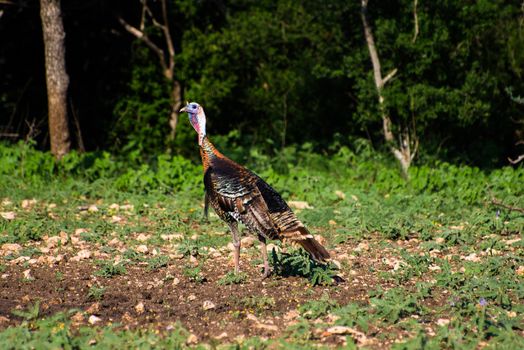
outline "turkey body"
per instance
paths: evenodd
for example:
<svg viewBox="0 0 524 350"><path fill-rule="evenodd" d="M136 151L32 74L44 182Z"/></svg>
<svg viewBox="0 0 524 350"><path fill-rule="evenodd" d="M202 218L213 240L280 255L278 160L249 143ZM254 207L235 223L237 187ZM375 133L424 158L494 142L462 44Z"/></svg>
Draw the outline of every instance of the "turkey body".
<svg viewBox="0 0 524 350"><path fill-rule="evenodd" d="M219 217L229 225L233 236L233 243L239 251L240 245L237 224L241 222L252 232L257 235L262 244L262 252L264 260L265 269L264 276L269 273L265 244L267 239L273 239L286 240L298 243L308 251L313 259L323 262L329 258L329 254L325 248L315 240L303 224L298 219L280 195L259 176L221 154L205 136L202 142L200 151L204 168L204 182L207 199ZM238 270L238 252L235 257L235 270Z"/></svg>

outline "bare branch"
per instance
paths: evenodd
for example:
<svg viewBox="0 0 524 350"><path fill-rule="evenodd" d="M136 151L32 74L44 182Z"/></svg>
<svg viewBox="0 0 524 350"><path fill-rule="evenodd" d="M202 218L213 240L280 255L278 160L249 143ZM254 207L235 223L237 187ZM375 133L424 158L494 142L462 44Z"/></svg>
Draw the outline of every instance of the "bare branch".
<svg viewBox="0 0 524 350"><path fill-rule="evenodd" d="M147 7L148 9L146 2L148 0L141 0L142 6L141 19L139 29L140 27L140 31L143 31L145 27L145 23L146 13Z"/></svg>
<svg viewBox="0 0 524 350"><path fill-rule="evenodd" d="M419 141L418 138L415 138L414 144L413 151L410 157L411 162L412 161L416 155L418 150L419 145Z"/></svg>
<svg viewBox="0 0 524 350"><path fill-rule="evenodd" d="M0 137L7 137L16 138L20 135L17 133L0 133Z"/></svg>
<svg viewBox="0 0 524 350"><path fill-rule="evenodd" d="M174 58L175 56L175 51L171 35L169 29L167 13L167 7L166 0L161 0L162 10L163 21L164 23L163 28L166 44L168 49L169 57L169 64L168 69L172 79L174 74L174 70L175 62Z"/></svg>
<svg viewBox="0 0 524 350"><path fill-rule="evenodd" d="M396 67L395 69L394 69L384 78L382 83L383 85L384 86L397 72L398 71Z"/></svg>
<svg viewBox="0 0 524 350"><path fill-rule="evenodd" d="M132 26L120 17L118 17L118 20L123 27L131 34L135 36L138 39L142 41L156 53L159 58L161 66L164 71L168 70L165 60L164 51L158 47L155 43L152 42L148 36L138 29Z"/></svg>
<svg viewBox="0 0 524 350"><path fill-rule="evenodd" d="M414 8L413 12L414 16L414 35L412 39L412 43L415 43L419 33L419 27L417 11L418 0L414 0Z"/></svg>
<svg viewBox="0 0 524 350"><path fill-rule="evenodd" d="M492 204L507 209L511 211L516 211L522 213L524 213L524 208L516 207L505 204L495 198L494 197L491 201Z"/></svg>
<svg viewBox="0 0 524 350"><path fill-rule="evenodd" d="M367 6L368 0L362 0L361 11L361 19L363 24L365 37L367 43L370 56L372 63L375 82L376 87L379 92L382 90L383 84L380 61L378 55L375 44L371 29L367 19Z"/></svg>
<svg viewBox="0 0 524 350"><path fill-rule="evenodd" d="M514 160L508 157L508 161L512 164L514 165L524 160L524 154L520 155L515 159Z"/></svg>

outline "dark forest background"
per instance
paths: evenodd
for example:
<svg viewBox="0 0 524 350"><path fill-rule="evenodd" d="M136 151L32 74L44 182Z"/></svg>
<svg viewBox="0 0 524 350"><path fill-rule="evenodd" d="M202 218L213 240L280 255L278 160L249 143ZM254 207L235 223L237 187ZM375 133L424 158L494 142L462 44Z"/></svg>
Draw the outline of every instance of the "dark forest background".
<svg viewBox="0 0 524 350"><path fill-rule="evenodd" d="M360 1L332 1L167 0L168 24L175 50L174 78L181 86L183 100L197 101L204 106L208 119L208 135L230 149L256 150L275 155L285 146L306 144L314 151L328 155L342 145L355 148L365 145L378 152L387 152L370 58L363 31ZM524 5L522 1L399 1L370 1L368 15L384 74L398 69L383 90L386 111L390 115L396 136L408 130L420 143L415 162L442 160L489 168L508 164L508 157L515 158L524 152L524 104L520 96L524 95ZM162 73L158 58L148 46L125 30L118 18L138 28L143 10L141 1L62 1L67 70L70 80L68 96L69 124L74 148L89 151L106 150L117 153L133 152L142 156L167 152L195 158L196 136L183 114L177 127L175 138L170 137L171 83ZM33 139L39 148L48 150L47 104L42 32L38 0L0 1L0 136L8 142ZM150 14L143 30L155 44L164 49L166 40L150 18L160 18L160 1L149 1Z"/></svg>

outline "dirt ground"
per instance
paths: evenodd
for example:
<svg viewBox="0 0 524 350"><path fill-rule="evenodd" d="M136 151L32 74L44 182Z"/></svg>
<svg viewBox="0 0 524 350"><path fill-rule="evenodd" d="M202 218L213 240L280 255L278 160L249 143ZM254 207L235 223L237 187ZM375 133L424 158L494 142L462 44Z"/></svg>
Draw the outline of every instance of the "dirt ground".
<svg viewBox="0 0 524 350"><path fill-rule="evenodd" d="M231 255L227 250L206 259L188 258L171 259L167 266L151 272L144 263L128 264L126 273L107 278L94 275L100 267L96 262L98 256L104 258L105 253L81 255L82 251L100 251L100 245L83 242L81 247L76 247L73 240L52 248L37 259L20 258L10 261L0 275L0 329L22 323L22 318L13 315L11 310L24 309L40 300L40 316L52 315L60 311L79 310L72 318L74 326L94 324L98 325L117 324L123 328L153 328L168 331L177 321L200 341L233 342L253 336L268 338L286 336L286 329L298 322L299 314L297 307L306 302L319 299L325 294L342 305L353 303L367 304L369 300L368 292L380 285L384 290L393 287L379 277L380 273L394 268L394 255L388 256L388 250L368 243L348 242L339 245L331 253L342 265L340 276L345 280L337 285L311 287L305 278L275 276L262 280L260 267L251 265L250 261L259 257L257 246L241 250L241 269L248 274L247 282L236 285L221 285L216 282L232 269ZM187 265L199 266L205 279L203 283L192 282L183 272ZM346 337L319 332L313 336L324 344L341 344ZM380 340L380 334L371 329L367 332L366 345L379 348L391 340ZM244 300L252 297L258 299L263 296L273 298L274 304L257 307L246 307ZM105 287L103 297L98 301L88 295L92 285ZM21 247L4 245L4 256L9 248L16 250ZM397 341L407 335L398 330ZM438 303L438 300L427 300L428 305ZM406 248L417 243L405 241ZM44 241L41 245L49 247L49 243ZM329 317L322 322L331 322ZM356 248L358 255L353 255ZM41 243L31 243L37 246Z"/></svg>

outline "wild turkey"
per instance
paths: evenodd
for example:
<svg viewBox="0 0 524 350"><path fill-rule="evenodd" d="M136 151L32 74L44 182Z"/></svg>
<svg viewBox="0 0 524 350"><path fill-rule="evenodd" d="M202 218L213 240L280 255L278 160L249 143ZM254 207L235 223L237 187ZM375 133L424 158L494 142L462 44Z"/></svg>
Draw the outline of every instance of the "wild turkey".
<svg viewBox="0 0 524 350"><path fill-rule="evenodd" d="M240 237L238 230L238 222L242 222L249 230L257 235L261 243L261 250L264 263L264 279L270 273L267 255L266 240L273 239L288 240L300 244L316 261L325 262L329 257L329 253L321 244L316 241L303 224L297 218L287 204L276 191L257 175L223 155L215 148L206 135L206 117L203 109L197 102L188 103L180 112L187 112L191 124L197 132L204 172L205 198L205 212L209 202L219 217L228 224L233 238L235 273L239 272Z"/></svg>

